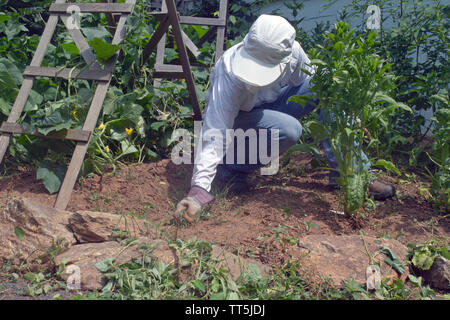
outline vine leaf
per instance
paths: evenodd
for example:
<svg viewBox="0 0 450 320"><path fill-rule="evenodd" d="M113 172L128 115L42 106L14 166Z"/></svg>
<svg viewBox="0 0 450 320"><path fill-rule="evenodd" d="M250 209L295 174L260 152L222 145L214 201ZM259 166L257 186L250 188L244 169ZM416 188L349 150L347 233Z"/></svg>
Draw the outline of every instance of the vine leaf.
<svg viewBox="0 0 450 320"><path fill-rule="evenodd" d="M64 178L66 171L66 167L62 165L54 166L49 160L45 160L41 162L39 167L37 171L37 179L42 180L44 185L51 195L52 194L58 192L61 186L62 181Z"/></svg>

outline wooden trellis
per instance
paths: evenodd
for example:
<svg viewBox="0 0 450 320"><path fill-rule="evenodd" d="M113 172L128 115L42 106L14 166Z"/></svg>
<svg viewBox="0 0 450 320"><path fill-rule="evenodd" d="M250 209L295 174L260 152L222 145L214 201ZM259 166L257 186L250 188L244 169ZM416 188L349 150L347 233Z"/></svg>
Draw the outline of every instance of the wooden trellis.
<svg viewBox="0 0 450 320"><path fill-rule="evenodd" d="M200 40L198 44L199 46L209 39L213 33L217 30L216 50L215 60L217 61L221 56L223 52L227 21L227 14L228 0L219 0L219 18L194 17L188 16L179 16L174 0L162 0L161 12L150 12L160 20L160 25L147 45L144 50L142 60L142 65L145 64L152 52L157 48L154 78L184 78L186 82L193 106L195 120L201 120L202 118L190 64L187 53L186 46L196 58L200 53L197 47L187 35L181 29L180 24L184 24L213 26ZM172 30L179 52L179 58L181 65L173 65L164 63L166 40L166 34L171 24Z"/></svg>
<svg viewBox="0 0 450 320"><path fill-rule="evenodd" d="M216 60L216 63L223 53L227 21L227 14L228 0L219 0L219 13L218 18L190 17L191 16L180 16L180 23L185 24L196 25L213 26L199 41L196 46L186 34L182 31L183 38L187 47L196 58L200 53L197 46L201 46L206 41L217 31L215 62ZM164 64L165 44L165 33L158 44L157 50L156 65L155 63L156 74L167 75L163 73L169 71L169 76L176 76L181 73L181 66L176 66ZM162 0L162 8L160 13L153 13L158 16L167 13L167 6L164 0ZM174 74L170 74L171 71Z"/></svg>
<svg viewBox="0 0 450 320"><path fill-rule="evenodd" d="M88 148L89 142L98 120L103 103L106 96L120 51L119 51L101 68L92 50L79 28L74 28L70 23L71 9L74 5L80 13L105 13L109 24L114 34L112 44L119 44L125 39L126 31L125 24L128 16L133 12L136 0L127 0L123 3L112 3L107 0L102 0L103 3L66 3L66 0L56 0L49 8L50 15L30 65L25 68L23 82L7 121L0 126L0 163L2 162L11 139L11 134L21 134L43 136L35 131L29 132L21 125L17 123L32 89L35 77L57 77L67 79L72 78L99 81L82 130L71 129L46 135L47 138L64 139L76 141L76 146L58 195L55 204L56 208L65 209L67 206ZM154 48L160 41L171 25L179 51L181 66L170 66L177 68L161 75L173 77L173 70L177 77L185 78L192 99L195 119L201 119L201 113L184 41L189 38L182 33L179 17L174 0L167 0L165 12L157 13L162 22L145 48L142 61L146 61ZM73 39L88 67L82 70L65 68L43 67L41 65L60 18ZM207 18L181 17L182 22L200 24L212 22L220 28L218 39L219 57L222 53L225 30L226 11L221 19L220 24L216 21L198 20ZM227 0L221 0L221 13L226 10ZM159 61L163 60L163 56L159 53ZM162 69L166 65L162 64Z"/></svg>
<svg viewBox="0 0 450 320"><path fill-rule="evenodd" d="M27 132L24 127L16 123L22 112L34 83L35 77L58 77L67 79L72 76L81 79L99 81L82 130L68 130L64 133L50 134L46 136L50 138L67 139L77 141L76 146L55 204L56 208L65 209L68 203L88 147L91 135L94 130L108 89L119 53L117 52L113 58L102 69L96 60L95 56L80 29L68 24L71 13L70 6L76 6L80 13L104 13L108 15L110 23L114 22L111 18L113 13L119 14L119 18L116 26L112 44L118 44L124 40L125 34L125 23L128 16L134 10L135 0L128 0L124 3L68 3L64 0L56 0L51 6L49 10L50 15L39 43L30 65L25 68L24 75L24 80L7 121L3 123L0 129L1 133L0 140L0 163L3 159L11 139L11 134L19 134L36 135L36 132ZM72 37L83 58L89 66L85 71L46 67L40 67L59 20L61 19Z"/></svg>

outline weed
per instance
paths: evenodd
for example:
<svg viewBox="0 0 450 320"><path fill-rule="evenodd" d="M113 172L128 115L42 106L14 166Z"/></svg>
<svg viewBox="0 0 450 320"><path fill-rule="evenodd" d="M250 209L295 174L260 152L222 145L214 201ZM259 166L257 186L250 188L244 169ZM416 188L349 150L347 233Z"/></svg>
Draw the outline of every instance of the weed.
<svg viewBox="0 0 450 320"><path fill-rule="evenodd" d="M314 227L318 227L318 225L309 221L305 221L302 223L304 223L306 231L308 232L310 229L310 228Z"/></svg>
<svg viewBox="0 0 450 320"><path fill-rule="evenodd" d="M152 209L156 208L156 205L150 202L143 202L142 205L145 211L148 212Z"/></svg>
<svg viewBox="0 0 450 320"><path fill-rule="evenodd" d="M201 212L200 213L198 218L199 220L208 221L211 217L211 213L210 211L205 209L206 208L202 208Z"/></svg>
<svg viewBox="0 0 450 320"><path fill-rule="evenodd" d="M47 294L53 291L64 289L67 289L65 282L57 280L59 277L60 279L65 267L62 264L56 273L57 274L49 273L44 274L43 272L35 273L29 272L24 275L24 279L29 281L26 287L22 293L23 295L27 295L35 297L42 294Z"/></svg>
<svg viewBox="0 0 450 320"><path fill-rule="evenodd" d="M283 217L286 219L292 215L291 210L291 209L287 207L283 209Z"/></svg>
<svg viewBox="0 0 450 320"><path fill-rule="evenodd" d="M450 259L450 248L448 245L444 246L439 246L436 240L433 239L423 244L408 244L408 258L414 266L415 267L421 270L429 270L437 256L441 256L447 259Z"/></svg>
<svg viewBox="0 0 450 320"><path fill-rule="evenodd" d="M93 190L89 190L88 192L92 194L92 195L87 198L91 201L95 201L99 200L100 196L101 195L97 192Z"/></svg>

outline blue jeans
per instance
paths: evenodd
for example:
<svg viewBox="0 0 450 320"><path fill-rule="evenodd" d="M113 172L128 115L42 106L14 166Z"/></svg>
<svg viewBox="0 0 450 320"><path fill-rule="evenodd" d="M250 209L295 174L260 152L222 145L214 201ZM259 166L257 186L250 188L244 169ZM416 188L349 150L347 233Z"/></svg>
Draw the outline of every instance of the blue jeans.
<svg viewBox="0 0 450 320"><path fill-rule="evenodd" d="M279 153L280 155L286 151L293 145L297 143L302 133L302 127L298 119L302 118L310 113L314 110L314 106L308 103L304 107L295 102L287 101L290 96L297 95L311 95L309 82L305 82L302 86L295 87L291 86L284 87L281 91L276 101L256 106L249 112L244 111L240 111L235 120L234 129L243 129L244 131L248 129L266 129L279 129ZM245 175L263 166L258 159L257 164L249 164L247 154L245 164L229 164L224 165L227 171L232 172L233 175L240 174ZM331 168L338 169L338 164L334 154L331 150L330 141L325 139L321 144L327 159ZM370 162L365 154L361 152L361 157L364 162L363 167L368 170L370 169ZM339 173L331 170L330 177L338 177ZM323 121L324 116L319 110L319 121ZM235 155L238 147L235 142ZM247 153L249 149L247 144L245 149ZM270 151L270 138L268 138L269 148Z"/></svg>

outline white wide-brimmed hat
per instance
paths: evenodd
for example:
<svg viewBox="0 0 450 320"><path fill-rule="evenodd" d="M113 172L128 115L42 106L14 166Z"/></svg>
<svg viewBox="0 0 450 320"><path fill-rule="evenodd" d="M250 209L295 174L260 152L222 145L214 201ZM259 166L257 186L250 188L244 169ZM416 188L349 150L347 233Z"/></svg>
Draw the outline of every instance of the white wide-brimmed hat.
<svg viewBox="0 0 450 320"><path fill-rule="evenodd" d="M251 85L261 87L268 86L280 77L289 61L292 54L292 49L295 39L295 29L287 20L279 16L263 14L254 22L244 40L239 44L232 61L232 72L241 80Z"/></svg>

